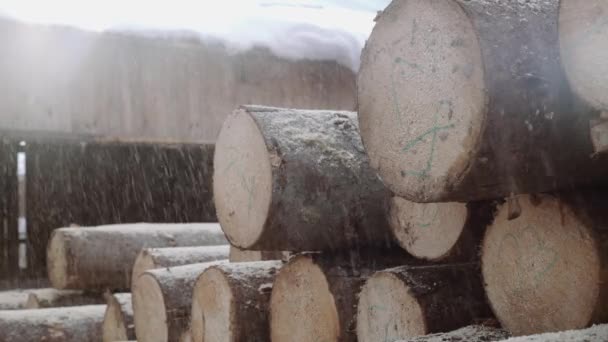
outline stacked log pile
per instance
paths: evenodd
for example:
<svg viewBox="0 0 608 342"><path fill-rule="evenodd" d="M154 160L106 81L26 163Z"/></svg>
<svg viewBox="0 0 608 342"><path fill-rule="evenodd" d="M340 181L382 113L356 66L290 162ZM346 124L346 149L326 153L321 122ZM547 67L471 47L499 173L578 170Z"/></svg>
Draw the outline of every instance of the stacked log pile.
<svg viewBox="0 0 608 342"><path fill-rule="evenodd" d="M103 342L109 342L135 339L135 328L133 316L132 295L129 293L116 293L107 295L107 306L103 323Z"/></svg>
<svg viewBox="0 0 608 342"><path fill-rule="evenodd" d="M370 165L359 134L357 114L352 112L310 111L252 106L243 106L228 117L219 136L215 154L214 192L218 219L231 244L243 250L261 251L288 251L295 253L267 286L273 293L257 308L266 312L249 317L269 317L269 322L259 321L255 336L262 341L374 341L450 330L492 317L484 296L476 250L494 209L494 202L481 202L469 204L421 205L420 210L409 210L387 190ZM219 266L205 271L196 285L191 324L194 341L231 341L249 328L246 320L229 315L230 307L238 308L234 296L242 291L229 285L228 271ZM399 334L386 335L385 326L414 320L413 326L397 327ZM388 312L378 314L378 309L388 300L396 303ZM428 221L428 225L415 232L410 227ZM258 263L243 263L252 273ZM411 246L421 254L407 253L405 246ZM261 298L251 295L248 301L255 302ZM429 265L430 261L443 261L441 265ZM443 243L434 243L434 239L445 238ZM442 301L444 310L434 309ZM398 320L382 321L398 315ZM401 293L401 301L392 297ZM379 285L372 280L380 277ZM363 325L370 329L356 329ZM253 280L248 285L255 288Z"/></svg>
<svg viewBox="0 0 608 342"><path fill-rule="evenodd" d="M397 340L462 327L467 323L459 321L478 300L486 301L503 329L515 336L584 328L596 323L608 322L605 263L608 259L605 209L608 197L605 135L608 80L608 63L604 51L593 51L608 43L608 2L602 1L577 2L573 0L520 2L471 0L395 0L376 18L376 26L364 49L358 78L359 120L362 138L371 166L394 195L389 206L390 223L398 244L415 257L442 264L426 275L417 267L401 267L378 272L367 281L360 295L357 330L359 341ZM480 277L484 286L464 295L440 291L441 283L457 273L453 261L479 265L473 273L452 279L455 284ZM586 336L586 332L576 332L574 339L605 340L605 335ZM432 304L445 293L438 307ZM545 337L529 337L522 340L541 340ZM449 309L456 299L464 301ZM457 333L436 338L459 337ZM479 291L481 296L466 298Z"/></svg>
<svg viewBox="0 0 608 342"><path fill-rule="evenodd" d="M37 341L80 342L132 340L136 338L135 320L131 293L111 293L116 290L130 289L132 275L138 279L158 269L162 276L164 270L171 270L159 283L177 291L167 293L167 298L176 299L165 303L173 306L167 309L172 317L181 316L175 320L187 325L191 305L190 296L195 278L190 279L190 288L185 290L178 285L179 266L199 262L228 259L230 249L219 224L136 224L93 227L77 227L56 229L48 246L49 277L55 288L0 292L0 340L15 342ZM179 338L187 338L190 332L184 329ZM150 291L156 299L160 293ZM160 297L161 305L165 306L164 297ZM146 305L152 305L153 301L146 299ZM182 303L180 311L175 303ZM172 337L169 341L178 341Z"/></svg>
<svg viewBox="0 0 608 342"><path fill-rule="evenodd" d="M7 341L22 342L29 341L54 341L69 342L98 341L102 335L102 327L106 305L93 305L91 306L78 306L58 308L15 310L0 311L0 341Z"/></svg>
<svg viewBox="0 0 608 342"><path fill-rule="evenodd" d="M579 8L571 0L533 2L437 0L395 0L380 16L364 51L359 79L359 113L297 110L244 105L226 119L216 146L214 180L215 205L221 226L233 247L261 252L288 251L295 253L275 275L268 307L268 341L389 341L432 338L464 338L472 340L500 340L510 336L581 328L607 321L604 237L606 193L600 185L606 181L608 162L599 149L602 141L596 120L605 117L605 73L584 76L607 67L606 58L578 56L579 50L593 56L592 44L605 44L608 32L596 13L608 13L606 2L592 1ZM193 303L192 328L194 341L232 340L243 327L228 313L233 305L228 286L222 272L212 268L203 272L195 294L205 298ZM480 322L483 326L448 332ZM578 43L574 37L592 36Z"/></svg>
<svg viewBox="0 0 608 342"><path fill-rule="evenodd" d="M134 224L126 225L105 226L90 228L62 228L54 231L49 243L47 260L48 264L49 279L55 288L64 289L98 289L126 290L130 288L132 270L138 254L143 247L168 247L218 245L225 244L226 240L218 224Z"/></svg>

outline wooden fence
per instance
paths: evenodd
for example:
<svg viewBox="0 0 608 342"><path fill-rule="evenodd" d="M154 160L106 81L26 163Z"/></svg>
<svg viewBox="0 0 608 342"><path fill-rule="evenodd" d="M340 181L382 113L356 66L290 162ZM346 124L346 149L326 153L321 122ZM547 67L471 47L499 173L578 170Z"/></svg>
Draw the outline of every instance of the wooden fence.
<svg viewBox="0 0 608 342"><path fill-rule="evenodd" d="M0 280L29 279L44 278L46 274L46 246L53 229L72 225L85 226L120 223L149 222L216 222L216 218L212 195L213 145L94 141L74 139L43 139L27 140L25 146L19 146L20 139L4 140L0 153L0 188L2 192L0 199L3 227L0 237L1 257ZM19 270L18 206L17 155L21 148L25 153L26 161L25 213L27 221L27 269Z"/></svg>

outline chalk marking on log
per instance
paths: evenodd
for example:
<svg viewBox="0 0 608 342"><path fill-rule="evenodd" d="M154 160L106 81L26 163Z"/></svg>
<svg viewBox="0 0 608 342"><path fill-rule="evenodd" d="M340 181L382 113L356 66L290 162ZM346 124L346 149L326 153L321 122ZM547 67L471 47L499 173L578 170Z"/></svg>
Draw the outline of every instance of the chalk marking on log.
<svg viewBox="0 0 608 342"><path fill-rule="evenodd" d="M448 116L451 119L453 104L451 100L441 100L439 103L439 107L435 114L433 126L428 130L414 139L406 143L402 151L406 153L410 151L421 143L425 142L425 138L430 135L432 136L430 143L431 150L424 169L420 171L412 171L402 170L402 177L407 174L421 178L427 178L432 166L436 149L437 140L437 136L440 131L456 128L454 123L448 125L440 126L438 124L439 116L440 118L442 108L447 105L449 109Z"/></svg>
<svg viewBox="0 0 608 342"><path fill-rule="evenodd" d="M424 74L425 72L419 64L409 62L401 57L396 57L392 66L391 75L391 83L393 99L393 104L395 108L395 113L399 122L401 130L405 132L403 125L402 118L403 114L396 89L397 89L397 83L395 77L396 74L400 74L401 78L405 78L406 74L403 70L400 73L396 72L396 68L401 65L405 65L411 68L419 71ZM401 43L401 39L393 43L393 47L394 46ZM414 39L414 37L411 38Z"/></svg>
<svg viewBox="0 0 608 342"><path fill-rule="evenodd" d="M534 235L538 248L538 252L549 252L552 256L551 261L544 267L542 267L542 270L536 273L535 277L536 281L535 282L535 289L545 277L547 273L553 269L558 259L558 254L554 250L550 248L546 248L546 244L544 242L540 237L538 233L534 228L530 226L526 226L520 235L523 236L526 232L530 232Z"/></svg>
<svg viewBox="0 0 608 342"><path fill-rule="evenodd" d="M509 233L504 236L500 243L499 250L500 260L509 260L509 258L502 258L504 248L506 241L510 239L515 242L514 246L517 253L516 264L517 269L515 279L516 279L515 288L509 291L513 296L521 297L525 289L523 287L523 273L529 273L526 271L533 271L533 266L525 265L521 259L521 247L519 242L529 231L534 237L534 239L537 243L535 248L538 250L540 256L544 256L543 252L547 252L552 256L546 264L541 267L539 271L535 273L532 288L536 290L546 276L555 266L559 258L558 254L552 249L546 247L539 235L534 228L529 225L520 230L519 234Z"/></svg>
<svg viewBox="0 0 608 342"><path fill-rule="evenodd" d="M435 210L431 218L426 223L422 223L426 220L421 220L417 225L421 228L426 228L430 227L433 223L435 223L438 217L439 211L439 207L437 204L433 204L432 205L435 209ZM423 208L423 219L426 217L427 209L431 204L429 204Z"/></svg>
<svg viewBox="0 0 608 342"><path fill-rule="evenodd" d="M222 172L227 172L236 164L237 160L235 157L223 170Z"/></svg>
<svg viewBox="0 0 608 342"><path fill-rule="evenodd" d="M415 18L414 17L412 24L412 35L410 43L411 46L415 45L416 39L416 35L418 28L417 22Z"/></svg>

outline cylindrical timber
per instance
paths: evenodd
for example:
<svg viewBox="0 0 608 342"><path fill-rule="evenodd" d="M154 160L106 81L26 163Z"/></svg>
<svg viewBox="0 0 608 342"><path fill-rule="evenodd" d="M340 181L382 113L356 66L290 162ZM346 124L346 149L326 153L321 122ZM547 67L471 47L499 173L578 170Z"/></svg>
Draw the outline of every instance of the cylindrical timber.
<svg viewBox="0 0 608 342"><path fill-rule="evenodd" d="M191 326L193 342L213 341L224 342L270 341L269 324L269 305L273 282L278 271L283 263L279 261L257 261L226 264L211 267L202 274L197 281L193 292Z"/></svg>
<svg viewBox="0 0 608 342"><path fill-rule="evenodd" d="M485 299L478 263L466 263L429 266L418 266L412 267L404 266L385 270L375 273L366 283L359 295L356 330L359 342L394 341L434 333L450 331L474 323L477 319L481 320L493 317Z"/></svg>
<svg viewBox="0 0 608 342"><path fill-rule="evenodd" d="M391 237L384 209L390 195L369 165L359 134L356 114L351 112L295 110L252 106L243 106L226 119L219 136L215 153L214 194L219 220L230 242L237 247L250 250L303 251L333 250L365 245L386 246L390 244Z"/></svg>
<svg viewBox="0 0 608 342"><path fill-rule="evenodd" d="M52 288L48 288L46 289L39 289L33 290L28 294L28 298L26 308L30 309L43 308L63 307L70 306L88 305L99 304L104 304L105 300L101 293L85 292L77 290L59 290Z"/></svg>
<svg viewBox="0 0 608 342"><path fill-rule="evenodd" d="M285 261L289 258L290 254L289 252L275 251L266 251L244 250L237 247L231 246L229 254L229 261L234 263L235 262L251 262L258 261L281 260Z"/></svg>
<svg viewBox="0 0 608 342"><path fill-rule="evenodd" d="M381 14L364 50L358 81L359 117L361 133L371 164L385 183L395 194L415 202L458 202L505 197L513 193L536 193L601 180L608 171L608 161L592 157L593 149L589 135L589 119L598 115L575 96L570 89L561 63L558 27L559 1L413 0L395 0ZM591 58L599 61L606 52ZM581 1L571 0L572 6L577 6Z"/></svg>
<svg viewBox="0 0 608 342"><path fill-rule="evenodd" d="M37 341L60 342L98 342L102 334L103 321L106 305L92 305L88 306L74 306L70 307L37 309L0 311L0 341L13 342L30 342Z"/></svg>
<svg viewBox="0 0 608 342"><path fill-rule="evenodd" d="M593 323L608 321L608 230L608 196L606 191L586 193L578 192L558 196L549 195L525 195L514 197L498 208L495 221L487 230L481 252L482 268L485 288L491 307L504 328L516 335L530 334L584 328Z"/></svg>
<svg viewBox="0 0 608 342"><path fill-rule="evenodd" d="M152 269L171 267L199 263L228 259L231 249L230 245L220 245L216 246L188 247L152 248L143 248L137 257L133 267L133 272L132 279L137 279L137 277L146 271Z"/></svg>
<svg viewBox="0 0 608 342"><path fill-rule="evenodd" d="M271 341L276 342L298 341L303 342L353 342L357 340L355 328L358 294L366 279L377 270L408 262L406 258L396 258L390 261L385 257L358 254L344 255L305 254L294 257L279 271L274 283L271 297L270 312L271 321L270 325ZM388 254L393 256L398 253L391 250Z"/></svg>
<svg viewBox="0 0 608 342"><path fill-rule="evenodd" d="M581 97L597 109L608 111L608 3L604 0L560 0L559 28L562 63L573 90Z"/></svg>
<svg viewBox="0 0 608 342"><path fill-rule="evenodd" d="M493 217L494 204L490 202L472 202L468 204L455 202L437 203L415 203L396 196L391 199L389 207L389 220L391 229L399 245L414 257L431 261L472 261L478 259L478 250L486 227Z"/></svg>
<svg viewBox="0 0 608 342"><path fill-rule="evenodd" d="M53 287L60 289L129 289L133 265L138 254L143 247L159 247L198 246L227 244L223 233L218 224L130 224L84 228L63 228L53 231L47 251L47 260L49 277Z"/></svg>
<svg viewBox="0 0 608 342"><path fill-rule="evenodd" d="M103 342L109 342L135 339L135 327L133 315L132 298L131 293L116 293L107 295L107 307L104 318L103 325Z"/></svg>
<svg viewBox="0 0 608 342"><path fill-rule="evenodd" d="M193 289L197 278L208 268L228 261L216 261L214 262L203 263L150 270L145 272L134 281L132 292L132 296L136 334L137 338L140 342L170 342L179 341L180 338L189 328Z"/></svg>

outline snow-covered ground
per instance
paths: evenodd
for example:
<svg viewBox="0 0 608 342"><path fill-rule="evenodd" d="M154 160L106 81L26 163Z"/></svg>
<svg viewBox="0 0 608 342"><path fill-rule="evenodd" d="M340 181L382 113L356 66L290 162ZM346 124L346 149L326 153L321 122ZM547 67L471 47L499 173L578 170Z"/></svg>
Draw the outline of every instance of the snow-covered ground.
<svg viewBox="0 0 608 342"><path fill-rule="evenodd" d="M268 47L278 56L293 59L335 60L354 70L358 70L360 52L373 27L376 12L384 8L391 0L224 0L220 1L198 0L151 1L145 0L62 0L50 1L28 0L5 0L0 5L0 14L24 21L34 23L67 25L95 31L124 31L146 35L197 35L203 38L211 37L223 40L237 52L259 45Z"/></svg>

